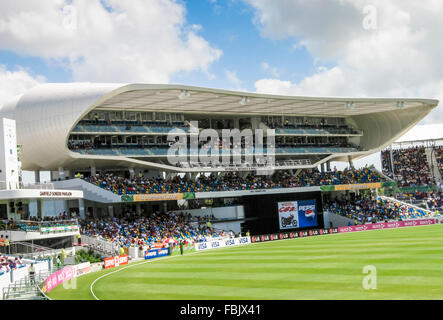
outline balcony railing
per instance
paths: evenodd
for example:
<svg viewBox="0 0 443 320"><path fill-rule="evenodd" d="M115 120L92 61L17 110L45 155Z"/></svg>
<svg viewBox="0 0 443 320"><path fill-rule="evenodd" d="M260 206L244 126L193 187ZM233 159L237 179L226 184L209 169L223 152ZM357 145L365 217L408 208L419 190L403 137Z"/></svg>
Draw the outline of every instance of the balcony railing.
<svg viewBox="0 0 443 320"><path fill-rule="evenodd" d="M72 151L82 154L93 155L118 156L168 156L168 145L163 148L139 148L135 147L133 148L129 147L123 148L108 148L86 149L73 149ZM322 154L345 153L360 151L356 148L350 147L305 147L299 148L295 147L289 148L290 147L281 148L278 147L274 149L276 155L293 154ZM241 155L248 154L254 154L254 149L241 150ZM218 154L233 154L232 150L221 150ZM267 149L263 148L262 154L267 155ZM185 154L190 155L189 149Z"/></svg>
<svg viewBox="0 0 443 320"><path fill-rule="evenodd" d="M0 221L0 230L3 229L9 231L17 231L34 232L38 232L42 234L51 234L71 232L77 232L79 229L78 219L72 219L70 220L44 221L36 221L22 220L10 221L6 220Z"/></svg>
<svg viewBox="0 0 443 320"><path fill-rule="evenodd" d="M15 184L10 182L8 185L5 181L0 181L0 190L4 190L23 189L28 189L49 190L53 190L54 188L54 184L52 183L29 183L25 184L21 182Z"/></svg>

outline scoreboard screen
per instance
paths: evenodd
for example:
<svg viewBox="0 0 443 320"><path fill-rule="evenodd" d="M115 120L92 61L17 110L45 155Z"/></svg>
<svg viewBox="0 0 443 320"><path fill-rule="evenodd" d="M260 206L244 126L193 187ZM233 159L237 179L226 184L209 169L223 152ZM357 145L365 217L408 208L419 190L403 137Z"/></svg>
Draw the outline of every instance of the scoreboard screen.
<svg viewBox="0 0 443 320"><path fill-rule="evenodd" d="M278 214L280 230L311 227L315 227L319 224L317 223L316 200L299 200L297 201L290 201L278 202Z"/></svg>

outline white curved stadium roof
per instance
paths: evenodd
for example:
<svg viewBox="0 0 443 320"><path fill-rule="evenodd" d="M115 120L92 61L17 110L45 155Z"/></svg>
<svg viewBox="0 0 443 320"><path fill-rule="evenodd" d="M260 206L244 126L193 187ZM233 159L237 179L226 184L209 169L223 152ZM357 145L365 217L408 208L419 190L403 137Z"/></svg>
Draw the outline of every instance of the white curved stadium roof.
<svg viewBox="0 0 443 320"><path fill-rule="evenodd" d="M123 157L81 155L70 151L66 145L70 132L83 117L94 109L113 110L135 110L207 114L268 115L285 115L343 117L348 117L357 127L365 132L360 142L368 152L351 155L355 159L381 149L405 133L437 106L439 101L430 99L378 98L330 98L283 96L232 91L177 85L141 84L60 83L62 84L45 84L35 87L13 101L4 105L0 111L1 117L15 119L17 123L17 139L22 148L21 162L24 170L56 170L61 167L66 168L82 166L105 165L144 166L149 167L149 163ZM346 159L337 156L333 161Z"/></svg>

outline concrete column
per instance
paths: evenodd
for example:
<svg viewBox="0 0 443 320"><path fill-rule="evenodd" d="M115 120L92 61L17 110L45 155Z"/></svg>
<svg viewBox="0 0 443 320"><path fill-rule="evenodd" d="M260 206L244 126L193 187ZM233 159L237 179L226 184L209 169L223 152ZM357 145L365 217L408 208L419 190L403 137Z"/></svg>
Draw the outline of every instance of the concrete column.
<svg viewBox="0 0 443 320"><path fill-rule="evenodd" d="M324 173L325 171L325 165L323 162L321 165L321 172Z"/></svg>
<svg viewBox="0 0 443 320"><path fill-rule="evenodd" d="M328 172L332 170L331 169L330 161L327 161L326 164L326 169Z"/></svg>
<svg viewBox="0 0 443 320"><path fill-rule="evenodd" d="M134 168L129 168L130 177L133 178L135 177L135 172Z"/></svg>
<svg viewBox="0 0 443 320"><path fill-rule="evenodd" d="M349 165L353 170L354 168L354 167L352 159L349 155L348 158Z"/></svg>
<svg viewBox="0 0 443 320"><path fill-rule="evenodd" d="M44 200L42 199L37 199L37 214L38 218L39 218L43 220L44 216Z"/></svg>
<svg viewBox="0 0 443 320"><path fill-rule="evenodd" d="M112 217L110 218L114 217L114 212L113 208L114 209L112 205L109 205L108 207L108 211L109 217Z"/></svg>
<svg viewBox="0 0 443 320"><path fill-rule="evenodd" d="M91 166L91 176L95 177L97 173L96 171L96 167L95 166Z"/></svg>
<svg viewBox="0 0 443 320"><path fill-rule="evenodd" d="M142 204L138 203L136 205L136 213L137 215L141 215L141 205Z"/></svg>
<svg viewBox="0 0 443 320"><path fill-rule="evenodd" d="M35 183L40 183L40 171L38 170L36 171L34 171L35 177Z"/></svg>
<svg viewBox="0 0 443 320"><path fill-rule="evenodd" d="M235 118L233 122L234 126L234 128L240 129L239 128L239 118Z"/></svg>
<svg viewBox="0 0 443 320"><path fill-rule="evenodd" d="M392 145L391 145L389 150L390 154L390 159L391 171L393 175L394 173L394 167L393 158L393 154Z"/></svg>
<svg viewBox="0 0 443 320"><path fill-rule="evenodd" d="M85 206L84 199L80 199L78 200L79 202L79 212L81 219L84 219L85 217Z"/></svg>
<svg viewBox="0 0 443 320"><path fill-rule="evenodd" d="M63 168L61 167L59 167L58 171L60 180L65 180L65 173Z"/></svg>
<svg viewBox="0 0 443 320"><path fill-rule="evenodd" d="M167 172L166 175L166 179L168 180L174 178L176 174L175 172Z"/></svg>

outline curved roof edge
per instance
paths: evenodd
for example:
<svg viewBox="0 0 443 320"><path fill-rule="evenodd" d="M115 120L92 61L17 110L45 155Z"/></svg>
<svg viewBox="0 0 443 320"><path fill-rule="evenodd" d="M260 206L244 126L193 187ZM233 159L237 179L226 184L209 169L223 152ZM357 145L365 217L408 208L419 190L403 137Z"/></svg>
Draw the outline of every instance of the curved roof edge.
<svg viewBox="0 0 443 320"><path fill-rule="evenodd" d="M400 100L403 101L416 101L425 103L431 105L438 105L439 101L440 100L415 97L403 98L405 97L365 97L361 98L340 96L333 97L323 96L294 96L282 95L263 93L243 91L238 91L219 89L204 87L175 84L151 84L134 83L130 84L126 84L116 90L121 91L119 93L136 90L190 90L240 96L244 96L262 98L292 100L321 101L335 101L339 102L346 101L360 102L375 101L390 101L395 102Z"/></svg>
<svg viewBox="0 0 443 320"><path fill-rule="evenodd" d="M183 85L167 84L140 84L98 83L80 82L78 83L46 83L38 85L27 92L4 105L0 110L0 115L15 119L17 123L17 133L18 143L22 145L23 158L22 160L24 169L31 168L31 170L50 168L55 168L73 160L66 143L69 133L79 120L90 111L116 96L128 92L142 90L184 90L195 91L224 95L268 99L296 100L326 102L330 101L343 102L368 102L387 101L391 102L404 101L419 102L417 109L421 109L412 119L399 123L399 128L394 132L386 132L384 139L388 141L399 132L407 131L412 123L420 119L440 102L434 99L406 98L357 98L335 97L310 97L290 96L223 90ZM408 113L409 110L402 109L399 113ZM419 107L423 104L423 108Z"/></svg>

